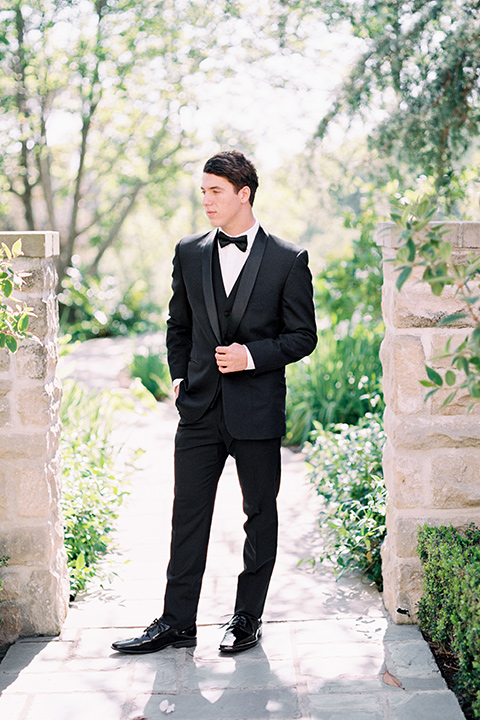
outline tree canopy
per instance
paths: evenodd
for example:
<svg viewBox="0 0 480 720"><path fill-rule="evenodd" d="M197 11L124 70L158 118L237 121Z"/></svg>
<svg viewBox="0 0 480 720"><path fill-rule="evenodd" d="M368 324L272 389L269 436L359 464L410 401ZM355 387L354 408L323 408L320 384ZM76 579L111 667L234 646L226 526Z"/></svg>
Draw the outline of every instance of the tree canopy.
<svg viewBox="0 0 480 720"><path fill-rule="evenodd" d="M334 32L347 30L361 47L350 71L332 100L331 108L319 121L316 136L322 138L338 117L362 115L371 127L370 142L393 165L435 177L436 188L452 194L452 184L466 164L465 151L475 146L480 127L480 0L378 0L266 0L254 8L241 0L202 2L198 0L11 0L7 9L0 9L0 191L0 209L12 229L52 227L61 231L60 277L79 251L90 272L95 273L105 252L120 241L125 223L143 197L160 213L170 213L178 198L176 173L194 154L190 133L204 80L214 83L250 64L259 73L265 72L275 87L283 81L274 63L262 65L261 59L317 47L319 71L329 67L321 42L311 44L320 23ZM212 137L218 131L212 118Z"/></svg>
<svg viewBox="0 0 480 720"><path fill-rule="evenodd" d="M0 11L0 184L8 196L14 197L24 220L19 224L17 211L14 225L33 229L46 225L61 231L60 278L71 263L72 256L81 244L93 246L89 268L94 273L105 250L118 240L122 226L141 195L150 192L151 200L168 209L169 182L181 163L188 141L188 114L195 102L195 80L202 72L202 62L214 49L213 31L222 12L216 3L210 5L188 0L50 0L12 0L8 9Z"/></svg>
<svg viewBox="0 0 480 720"><path fill-rule="evenodd" d="M317 137L323 137L333 120L342 115L363 115L374 128L370 142L386 156L406 161L412 169L434 177L438 188L448 185L453 175L462 168L462 155L476 141L480 127L480 0L317 0L287 0L277 5L278 33L288 41L295 28L309 21L312 15L321 16L328 27L336 31L347 23L355 37L363 41L364 47L334 99L330 110L318 123Z"/></svg>

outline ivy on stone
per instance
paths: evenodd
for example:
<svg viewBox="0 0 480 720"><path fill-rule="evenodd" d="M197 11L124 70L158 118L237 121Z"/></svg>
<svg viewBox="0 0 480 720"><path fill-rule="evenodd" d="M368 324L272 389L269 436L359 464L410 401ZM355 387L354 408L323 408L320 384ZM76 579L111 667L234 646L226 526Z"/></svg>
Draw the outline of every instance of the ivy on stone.
<svg viewBox="0 0 480 720"><path fill-rule="evenodd" d="M29 318L32 314L32 308L28 307L25 302L21 302L13 296L14 291L20 289L23 282L23 277L21 273L15 273L12 266L13 260L22 255L21 240L17 240L11 249L3 242L0 248L0 348L5 348L12 353L16 352L19 341L32 335L28 332Z"/></svg>
<svg viewBox="0 0 480 720"><path fill-rule="evenodd" d="M427 379L419 380L428 390L425 400L444 388L451 390L443 401L442 407L451 403L462 389L472 398L467 410L471 410L480 398L480 256L472 254L459 263L455 258L451 244L445 237L449 229L442 223L432 222L437 210L435 198L423 197L412 203L403 198L394 207L390 216L399 229L401 245L395 258L398 272L397 287L400 291L415 268L423 268L422 281L428 283L434 295L440 296L447 286L453 287L457 298L463 307L455 313L447 313L438 320L437 327L461 323L469 326L462 341L454 347L450 337L443 351L432 358L433 363L446 359L450 361L450 367L444 370L425 365Z"/></svg>

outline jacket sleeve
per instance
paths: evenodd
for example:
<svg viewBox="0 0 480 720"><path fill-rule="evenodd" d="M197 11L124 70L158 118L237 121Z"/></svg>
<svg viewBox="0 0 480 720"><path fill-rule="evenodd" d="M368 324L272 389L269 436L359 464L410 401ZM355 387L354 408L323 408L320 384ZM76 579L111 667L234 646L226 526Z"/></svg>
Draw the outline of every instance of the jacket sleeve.
<svg viewBox="0 0 480 720"><path fill-rule="evenodd" d="M179 245L177 244L173 261L172 288L172 295L169 306L169 316L167 320L167 330L166 339L168 363L172 379L187 377L187 369L192 347L192 313L185 286L181 266Z"/></svg>
<svg viewBox="0 0 480 720"><path fill-rule="evenodd" d="M312 277L308 265L308 255L306 250L301 250L296 256L283 288L280 308L282 324L282 330L276 338L267 338L246 343L255 363L255 373L265 372L277 369L308 355L315 349L317 338L313 296Z"/></svg>

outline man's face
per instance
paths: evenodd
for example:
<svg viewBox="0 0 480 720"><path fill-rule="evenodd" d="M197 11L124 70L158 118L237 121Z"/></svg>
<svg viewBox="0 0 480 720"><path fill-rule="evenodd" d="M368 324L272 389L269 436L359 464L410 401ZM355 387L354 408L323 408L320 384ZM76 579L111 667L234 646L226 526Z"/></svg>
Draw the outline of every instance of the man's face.
<svg viewBox="0 0 480 720"><path fill-rule="evenodd" d="M239 214L242 210L245 202L248 202L249 193L248 188L243 188L237 193L233 185L226 178L212 174L204 173L202 181L203 204L208 218L213 227L223 227L228 233L228 227L234 226Z"/></svg>

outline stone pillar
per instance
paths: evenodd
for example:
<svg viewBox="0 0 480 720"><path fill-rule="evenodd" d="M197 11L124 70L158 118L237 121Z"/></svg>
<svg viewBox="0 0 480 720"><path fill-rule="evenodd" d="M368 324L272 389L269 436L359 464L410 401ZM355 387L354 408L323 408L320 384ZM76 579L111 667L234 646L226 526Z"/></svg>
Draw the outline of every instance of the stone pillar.
<svg viewBox="0 0 480 720"><path fill-rule="evenodd" d="M440 297L434 296L428 284L418 281L422 271L418 268L399 293L396 288L397 273L392 263L384 262L383 309L386 331L381 350L384 378L386 444L384 454L384 474L388 491L387 536L382 549L385 606L397 623L415 622L418 602L422 593L422 570L416 551L418 527L423 524L463 526L473 521L480 526L480 403L469 414L465 414L470 398L465 393L456 397L454 402L442 408L441 404L451 389L440 391L425 403L426 388L419 384L419 379L426 379L425 362L437 369L449 367L449 360L431 362L431 358L444 349L448 338L452 337L452 349L469 333L468 321L464 320L440 329L437 324L441 318L461 309L461 304L454 296L454 289L448 286ZM453 244L455 261L461 263L467 256L480 251L480 222L449 222L447 238ZM396 256L399 232L392 223L379 223L377 241L382 246L384 261Z"/></svg>
<svg viewBox="0 0 480 720"><path fill-rule="evenodd" d="M55 374L58 355L58 311L55 291L56 275L54 261L59 251L58 233L50 232L0 233L0 242L10 246L21 237L24 256L14 260L14 270L28 273L21 292L15 291L13 295L33 307L36 317L31 318L29 328L38 340L30 339L23 341L14 355L0 348L0 554L9 556L8 566L0 570L4 583L0 598L0 645L13 642L18 636L39 635L54 635L60 632L68 608L69 586L60 509L61 485L59 450L61 385Z"/></svg>

